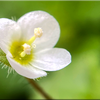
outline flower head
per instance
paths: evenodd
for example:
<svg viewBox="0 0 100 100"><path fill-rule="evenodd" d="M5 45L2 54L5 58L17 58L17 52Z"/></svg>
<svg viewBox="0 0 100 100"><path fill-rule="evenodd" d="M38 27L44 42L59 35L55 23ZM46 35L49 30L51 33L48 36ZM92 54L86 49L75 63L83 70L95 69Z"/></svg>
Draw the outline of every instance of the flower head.
<svg viewBox="0 0 100 100"><path fill-rule="evenodd" d="M10 64L15 71L21 75L29 78L34 79L40 77L45 76L48 74L44 71L56 71L61 69L67 66L71 61L71 56L69 52L67 50L58 48L53 48L57 42L59 38L60 34L60 28L58 23L54 17L47 13L43 11L35 11L27 13L23 16L16 22L12 20L5 18L1 18L0 21L0 47L6 54L6 56Z"/></svg>

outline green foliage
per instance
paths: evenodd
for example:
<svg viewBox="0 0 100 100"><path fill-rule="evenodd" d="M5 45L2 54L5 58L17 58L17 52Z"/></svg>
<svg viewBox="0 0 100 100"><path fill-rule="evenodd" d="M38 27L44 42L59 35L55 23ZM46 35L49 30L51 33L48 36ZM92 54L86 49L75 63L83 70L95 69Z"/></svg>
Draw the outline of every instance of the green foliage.
<svg viewBox="0 0 100 100"><path fill-rule="evenodd" d="M11 66L8 61L6 57L6 55L0 48L0 66L3 67L11 67Z"/></svg>

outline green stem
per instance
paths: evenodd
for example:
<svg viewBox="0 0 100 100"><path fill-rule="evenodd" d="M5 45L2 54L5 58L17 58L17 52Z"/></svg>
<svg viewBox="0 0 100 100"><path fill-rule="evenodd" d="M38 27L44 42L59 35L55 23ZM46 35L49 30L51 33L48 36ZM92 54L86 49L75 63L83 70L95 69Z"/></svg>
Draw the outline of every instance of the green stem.
<svg viewBox="0 0 100 100"><path fill-rule="evenodd" d="M26 78L33 87L39 92L40 92L43 97L47 99L53 99L48 95L47 95L39 85L32 79Z"/></svg>

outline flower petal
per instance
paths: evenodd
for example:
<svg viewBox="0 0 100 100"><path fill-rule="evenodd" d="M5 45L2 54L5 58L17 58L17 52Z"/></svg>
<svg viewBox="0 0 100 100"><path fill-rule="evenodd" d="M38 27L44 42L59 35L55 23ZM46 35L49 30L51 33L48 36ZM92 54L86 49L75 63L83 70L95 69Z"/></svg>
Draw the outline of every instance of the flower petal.
<svg viewBox="0 0 100 100"><path fill-rule="evenodd" d="M48 75L47 74L47 73L43 71L33 67L31 65L25 66L23 66L18 63L11 58L11 54L7 54L7 58L13 69L19 74L25 77L33 79L44 76Z"/></svg>
<svg viewBox="0 0 100 100"><path fill-rule="evenodd" d="M1 50L3 47L4 49L8 49L7 45L8 47L8 43L9 45L11 41L14 40L18 40L21 36L21 32L20 28L16 23L15 21L5 18L0 18L0 44L2 41L2 43L0 46ZM8 52L5 52L5 50L2 50L6 53ZM1 47L2 44L2 48ZM6 51L7 51L8 50L6 50Z"/></svg>
<svg viewBox="0 0 100 100"><path fill-rule="evenodd" d="M69 64L71 63L71 57L70 53L66 50L64 49L54 48L52 49L48 49L35 54L35 60L31 63L33 66L42 70L49 71L54 71L59 70L65 67Z"/></svg>
<svg viewBox="0 0 100 100"><path fill-rule="evenodd" d="M32 11L34 12L30 12L21 17L18 21L18 23L22 29L22 33L26 35L25 36L28 38L26 39L30 39L34 34L34 29L39 27L42 28L43 32L43 35L39 38L36 39L34 43L36 44L36 51L46 48L50 48L54 46L57 42L59 38L60 34L60 28L58 23L55 18L46 12L42 11Z"/></svg>
<svg viewBox="0 0 100 100"><path fill-rule="evenodd" d="M2 49L4 53L8 54L6 53L10 51L6 48L8 48L7 43L1 41L0 44L0 49Z"/></svg>

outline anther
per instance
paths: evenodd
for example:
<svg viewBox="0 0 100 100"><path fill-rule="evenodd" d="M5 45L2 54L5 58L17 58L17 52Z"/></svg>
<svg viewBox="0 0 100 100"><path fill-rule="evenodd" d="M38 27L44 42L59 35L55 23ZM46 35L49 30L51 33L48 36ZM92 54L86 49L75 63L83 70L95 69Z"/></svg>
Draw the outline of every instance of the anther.
<svg viewBox="0 0 100 100"><path fill-rule="evenodd" d="M29 45L33 43L38 36L40 38L42 36L43 32L41 28L35 28L34 31L34 36L27 42Z"/></svg>
<svg viewBox="0 0 100 100"><path fill-rule="evenodd" d="M25 43L23 46L23 49L25 53L29 55L31 50L31 49L30 45L29 45Z"/></svg>
<svg viewBox="0 0 100 100"><path fill-rule="evenodd" d="M41 37L43 33L42 29L40 28L35 28L34 31L34 35L37 37Z"/></svg>
<svg viewBox="0 0 100 100"><path fill-rule="evenodd" d="M25 43L23 46L22 44L23 48L23 52L21 52L20 56L23 57L27 54L28 55L30 55L31 49L30 45L29 45Z"/></svg>

